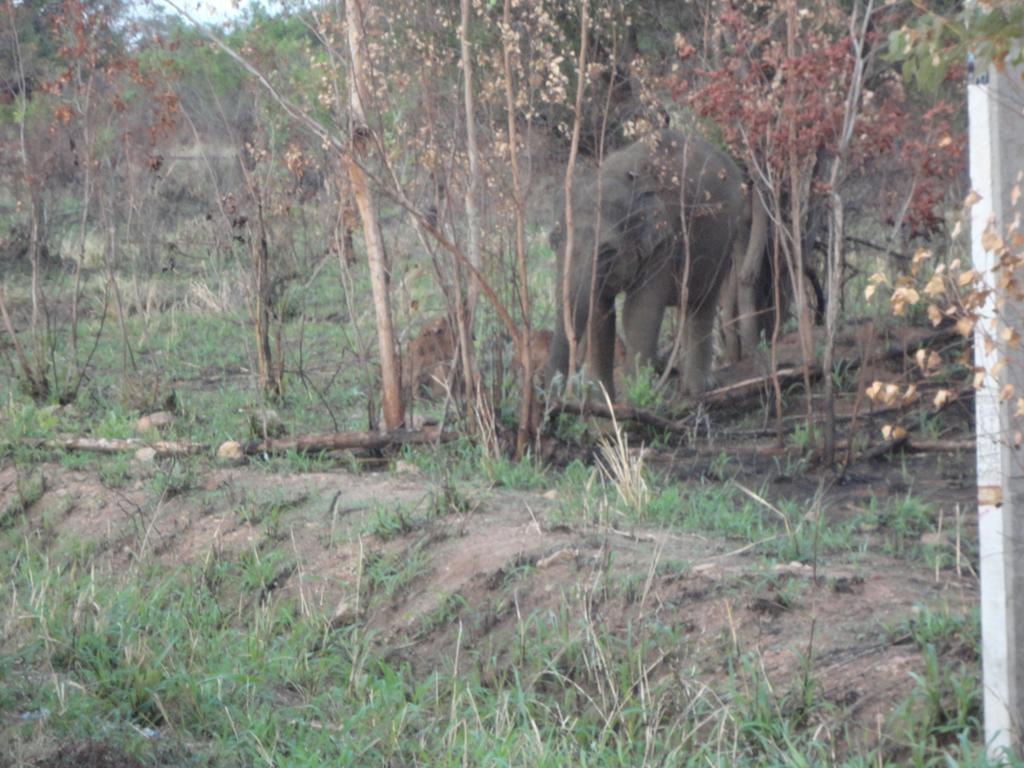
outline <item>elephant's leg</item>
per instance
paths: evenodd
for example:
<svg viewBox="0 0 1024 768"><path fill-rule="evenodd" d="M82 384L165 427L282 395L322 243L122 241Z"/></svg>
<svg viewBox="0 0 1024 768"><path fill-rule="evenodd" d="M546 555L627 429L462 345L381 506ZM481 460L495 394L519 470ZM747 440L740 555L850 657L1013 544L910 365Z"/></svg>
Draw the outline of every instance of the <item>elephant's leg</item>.
<svg viewBox="0 0 1024 768"><path fill-rule="evenodd" d="M560 372L565 376L569 376L569 341L566 334L563 311L558 311L551 344L551 349L545 371L545 381L549 381L556 373ZM577 340L577 362L583 342L587 323L587 317L589 309L587 300L579 295L572 296L573 323L574 333ZM562 300L560 290L555 299L561 307Z"/></svg>
<svg viewBox="0 0 1024 768"><path fill-rule="evenodd" d="M737 308L738 296L738 278L736 269L732 269L727 277L723 286L720 301L722 313L722 331L724 339L727 357L731 363L739 363L741 356L741 339L739 326L740 320Z"/></svg>
<svg viewBox="0 0 1024 768"><path fill-rule="evenodd" d="M711 366L713 350L713 332L717 304L713 301L705 301L700 306L692 308L686 320L687 344L683 383L684 393L694 397L699 396L712 381L711 374Z"/></svg>
<svg viewBox="0 0 1024 768"><path fill-rule="evenodd" d="M598 299L595 303L595 315L592 322L593 345L587 344L590 375L596 377L607 391L610 398L615 399L614 378L614 357L616 337L616 316L614 298L608 299Z"/></svg>
<svg viewBox="0 0 1024 768"><path fill-rule="evenodd" d="M654 290L652 285L627 294L623 309L623 319L626 353L626 372L634 377L641 366L653 365L657 351L657 346L664 310L671 297L663 290ZM674 289L673 280L667 280L669 291Z"/></svg>

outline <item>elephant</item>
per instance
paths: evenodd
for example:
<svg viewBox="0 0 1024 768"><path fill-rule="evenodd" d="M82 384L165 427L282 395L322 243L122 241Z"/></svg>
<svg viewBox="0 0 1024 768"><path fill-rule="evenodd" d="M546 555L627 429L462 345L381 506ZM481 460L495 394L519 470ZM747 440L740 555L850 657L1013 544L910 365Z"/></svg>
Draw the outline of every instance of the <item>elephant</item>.
<svg viewBox="0 0 1024 768"><path fill-rule="evenodd" d="M698 397L709 383L713 330L719 291L734 258L745 250L750 231L750 195L739 168L727 154L699 136L666 129L608 155L596 173L574 183L569 298L576 340L584 340L589 318L594 342L587 345L587 367L614 399L613 367L616 338L616 296L624 292L623 319L627 373L635 374L639 367L654 362L665 306L677 306L681 297L686 299L683 380L684 393ZM567 373L569 358L562 290L565 252L564 213L552 234L551 243L557 255L556 305L561 308L545 373L547 382L558 372ZM594 317L590 318L592 284Z"/></svg>

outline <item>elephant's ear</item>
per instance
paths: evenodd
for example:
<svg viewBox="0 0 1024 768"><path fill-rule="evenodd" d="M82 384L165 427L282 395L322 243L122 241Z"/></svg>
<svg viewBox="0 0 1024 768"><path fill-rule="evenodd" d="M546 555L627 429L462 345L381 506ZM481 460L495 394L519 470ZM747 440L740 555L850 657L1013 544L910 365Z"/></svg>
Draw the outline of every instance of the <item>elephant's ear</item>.
<svg viewBox="0 0 1024 768"><path fill-rule="evenodd" d="M638 200L635 209L639 226L633 229L632 235L640 252L649 255L653 254L673 239L678 228L678 222L670 221L670 213L661 196L652 192L642 195Z"/></svg>

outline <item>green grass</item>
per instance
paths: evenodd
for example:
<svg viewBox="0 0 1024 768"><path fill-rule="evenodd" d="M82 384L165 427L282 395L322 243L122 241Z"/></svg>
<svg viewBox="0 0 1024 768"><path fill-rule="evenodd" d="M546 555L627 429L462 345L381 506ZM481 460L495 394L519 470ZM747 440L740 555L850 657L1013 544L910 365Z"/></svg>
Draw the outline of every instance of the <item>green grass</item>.
<svg viewBox="0 0 1024 768"><path fill-rule="evenodd" d="M8 424L0 417L0 429L27 437L49 438L51 430L101 437L130 437L139 414L161 409L170 395L177 401L177 422L166 436L217 445L227 439L248 439L247 409L262 406L255 382L252 324L243 305L214 310L193 297L194 284L205 283L215 295L222 281L237 287L238 279L232 270L210 273L195 282L189 275L143 278L165 302L161 311L126 315L123 335L112 303L107 308L106 321L101 323L103 281L86 279L79 333L79 363L84 363L98 335L85 377L71 410L39 417L27 412L19 423ZM331 261L311 287L289 282L282 304L281 346L285 354L285 398L274 405L292 434L338 429L360 429L366 427L365 386L378 387L364 378L365 367L352 364L353 320L337 321L339 287L336 264ZM54 362L63 387L70 369L70 325L61 320L48 338L47 359ZM0 408L24 410L29 403L14 377L0 375ZM45 275L49 299L57 304L72 291L72 283L63 272ZM28 276L13 275L7 286L8 301L28 303ZM363 337L373 339L372 314L359 316ZM132 300L134 282L122 299ZM0 434L0 455L5 451L4 434Z"/></svg>
<svg viewBox="0 0 1024 768"><path fill-rule="evenodd" d="M877 497L871 496L868 510L865 512L862 524L876 531L877 535L881 537L883 551L896 557L906 558L923 559L933 554L934 547L922 543L922 535L937 530L937 516L932 506L908 492L906 495L893 498L886 504L880 504Z"/></svg>
<svg viewBox="0 0 1024 768"><path fill-rule="evenodd" d="M290 513L307 499L229 489L237 524L259 526L250 548L232 554L215 549L199 563L161 563L144 545L155 503L172 497L201 511L216 500L198 489L209 459L165 460L141 469L129 454L102 456L54 451L39 444L63 434L132 438L137 417L175 393L176 421L164 437L210 444L249 438L248 412L263 406L253 380L252 334L244 309L198 310L184 302L187 284L159 284L174 300L170 310L125 318L137 370L125 369L125 340L109 314L84 387L69 407L29 403L9 376L0 379L0 460L14 465L18 477L0 515L0 753L45 734L50 741L98 739L149 763L226 766L270 765L799 766L834 763L823 729L838 714L811 673L786 681L768 679L756 654L719 637L714 681L695 666L699 649L685 628L663 625L656 614L612 630L593 618L598 601L582 587L565 588L544 610L520 611L519 592L542 571L526 561L504 572L486 608L474 608L462 592L444 595L401 637L383 637L372 629L373 612L385 612L440 565L431 559L429 527L452 515L470 515L492 487L521 492L557 489L557 500L544 522L656 527L705 534L774 562L854 554L872 542L896 557L928 555L920 536L935 529L933 512L913 495L870 507L859 521L819 524L805 514L814 503L778 500L773 511L728 482L679 485L646 471L650 497L631 507L591 467L579 462L556 474L534 462L486 456L468 440L400 455L421 469L434 490L421 508L383 500L363 511L358 534L365 537L358 582L361 614L342 627L279 587L298 566L289 535ZM978 745L977 626L951 612L924 608L888 630L890 639L909 637L924 661L913 691L884 726L891 738L884 752L850 756L845 765L987 765ZM308 291L293 283L285 292L286 395L274 407L291 434L366 426L365 383L350 351L355 323L372 340L372 315L332 321L338 306L336 265L330 264ZM127 487L148 497L125 528L142 544L113 554L103 542L59 538L58 529L76 501L51 502L45 492L52 459L63 469L91 473L113 492ZM252 463L268 473L329 471L337 460L291 454ZM643 593L646 574L626 574L607 591L630 602ZM766 585L787 606L804 601L804 582L791 578ZM437 639L451 643L411 664L403 644ZM657 404L649 376L630 382L630 396L639 404ZM562 418L557 430L581 443L588 433L584 420ZM546 272L534 269L529 276L548 315ZM725 454L712 462L710 476L724 482L734 471ZM500 619L505 634L474 643L474 633ZM55 358L65 359L67 339L57 330ZM83 340L99 329L97 317L82 322ZM658 568L684 573L687 563L666 560ZM95 310L97 282L86 304ZM23 715L46 712L43 723Z"/></svg>
<svg viewBox="0 0 1024 768"><path fill-rule="evenodd" d="M385 541L404 535L412 531L423 522L414 518L411 511L400 505L380 503L374 506L369 512L363 523L361 530L364 535L373 536Z"/></svg>
<svg viewBox="0 0 1024 768"><path fill-rule="evenodd" d="M446 595L409 630L420 642L436 634L451 641L414 667L369 628L365 618L394 604L432 569L428 534L406 546L369 550L361 565L363 615L344 627L277 590L296 565L288 542L268 535L297 500L283 497L240 501L244 521L267 527L268 537L235 556L214 550L202 563L169 566L143 561L123 571L99 568L97 546L49 546L21 521L1 534L0 555L6 611L0 614L0 735L7 744L31 741L40 723L20 718L23 713L46 712L45 727L52 740L99 739L147 762L172 760L174 765L559 765L802 766L833 764L827 734L841 728L839 714L811 673L786 681L767 679L758 655L723 638L719 665L725 677L710 688L691 661L699 651L685 627L668 626L654 615L612 631L587 618L588 592L566 589L553 607L519 614L515 594L534 569L526 564L500 582L491 607L475 611L460 593ZM922 609L889 633L912 636L926 661L911 693L886 723L888 764L923 765L986 766L977 748L979 691L974 667L944 668L949 653L977 645L976 622L940 609ZM689 492L659 492L646 520L688 526L711 525L739 540L779 531L781 525L746 497L708 487ZM782 600L794 605L804 599L799 580L765 582ZM499 616L509 622L509 633L476 645L472 633ZM849 758L848 766L877 765L880 756L870 752ZM587 468L569 469L566 483L578 489ZM398 520L397 507L381 507L379 520ZM620 587L641 592L642 578ZM145 729L155 729L160 739L145 738Z"/></svg>

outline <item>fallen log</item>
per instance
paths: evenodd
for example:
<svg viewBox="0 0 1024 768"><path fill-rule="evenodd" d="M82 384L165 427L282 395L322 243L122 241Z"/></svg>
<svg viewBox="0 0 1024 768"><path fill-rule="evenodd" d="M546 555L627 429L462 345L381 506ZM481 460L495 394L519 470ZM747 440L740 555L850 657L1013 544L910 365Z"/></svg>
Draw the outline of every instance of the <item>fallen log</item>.
<svg viewBox="0 0 1024 768"><path fill-rule="evenodd" d="M699 401L694 401L677 412L678 418L669 420L650 411L623 404L614 404L614 417L620 421L633 421L669 432L684 434L692 432L692 425L686 417L691 414L699 402L710 406L731 405L766 391L772 386L773 376L770 374L747 379L705 392ZM552 407L552 413L612 418L613 412L607 405L596 403L565 402ZM778 371L782 387L803 382L803 371L799 368L788 368ZM822 374L819 368L812 366L811 379L817 379Z"/></svg>
<svg viewBox="0 0 1024 768"><path fill-rule="evenodd" d="M686 432L686 427L683 422L670 420L646 410L627 405L617 404L610 410L607 405L596 403L563 402L551 408L552 415L567 414L581 416L595 416L609 419L614 417L618 421L633 421L670 432L681 433Z"/></svg>
<svg viewBox="0 0 1024 768"><path fill-rule="evenodd" d="M183 441L147 441L135 438L123 439L114 439L82 437L46 440L41 443L44 447L55 450L78 451L106 454L113 454L137 451L144 448L151 448L158 457L185 456L207 452L211 449L205 444Z"/></svg>
<svg viewBox="0 0 1024 768"><path fill-rule="evenodd" d="M918 439L909 434L905 434L899 437L887 440L870 447L859 453L855 454L854 460L858 462L875 460L892 453L950 453L975 451L977 442L972 438L956 439ZM837 441L837 450L849 450L849 444L848 440ZM821 457L817 454L815 460Z"/></svg>
<svg viewBox="0 0 1024 768"><path fill-rule="evenodd" d="M731 405L735 403L768 391L773 387L774 376L770 373L765 375L747 379L707 391L701 396L701 401L706 405ZM786 387L796 383L803 383L804 377L803 369L799 367L779 369L777 373L781 387ZM817 366L811 366L810 377L812 381L821 377L821 369Z"/></svg>
<svg viewBox="0 0 1024 768"><path fill-rule="evenodd" d="M274 438L263 440L251 441L243 446L244 454L251 455L284 453L291 451L299 453L315 453L338 450L377 450L404 445L433 445L454 440L457 435L452 432L442 432L438 429L408 430L399 429L384 433L356 431L323 433L284 438Z"/></svg>
<svg viewBox="0 0 1024 768"><path fill-rule="evenodd" d="M456 437L455 433L442 433L436 429L419 430L397 430L387 433L363 432L338 432L307 435L290 438L277 438L250 442L241 447L246 455L275 454L291 451L302 453L314 453L335 450L375 450L402 445L422 445L449 442ZM56 450L90 452L110 455L119 453L136 452L142 449L152 449L157 457L181 457L211 452L211 447L205 444L185 441L147 441L136 438L118 439L83 437L74 437L28 442L35 446Z"/></svg>
<svg viewBox="0 0 1024 768"><path fill-rule="evenodd" d="M618 404L614 406L615 418L624 421L634 421L673 433L685 433L691 430L686 418L698 404L715 407L736 405L746 400L771 391L774 387L774 377L778 376L780 387L786 387L804 382L803 366L795 365L779 369L776 374L769 373L759 376L748 378L706 391L699 399L692 401L673 414L675 418L668 419L645 410ZM911 355L913 350L959 339L959 335L953 328L945 328L928 334L917 340L908 339L865 357L856 356L843 359L846 369L851 370L859 368L866 362L877 362ZM611 418L611 412L606 405L595 403L563 403L553 408L551 412L585 416L589 415ZM812 381L818 381L823 374L819 365L811 365L809 375ZM905 406L898 406L891 410L899 410Z"/></svg>
<svg viewBox="0 0 1024 768"><path fill-rule="evenodd" d="M925 440L911 439L905 449L911 452L922 453L942 453L964 451L972 451L976 450L976 439L965 438L967 439L943 439Z"/></svg>

